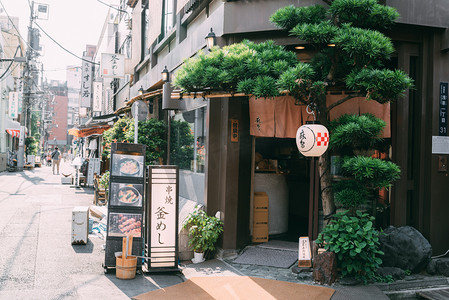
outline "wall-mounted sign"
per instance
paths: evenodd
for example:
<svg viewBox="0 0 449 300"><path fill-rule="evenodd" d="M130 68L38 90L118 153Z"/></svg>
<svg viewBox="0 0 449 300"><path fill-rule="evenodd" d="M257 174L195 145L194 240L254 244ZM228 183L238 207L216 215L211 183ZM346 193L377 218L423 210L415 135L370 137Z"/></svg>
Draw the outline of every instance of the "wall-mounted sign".
<svg viewBox="0 0 449 300"><path fill-rule="evenodd" d="M178 268L178 263L177 250L178 246L177 242L178 238L178 169L176 166L150 166L150 193L151 197L150 201L149 244L149 253L151 258L148 264L149 269L154 268Z"/></svg>
<svg viewBox="0 0 449 300"><path fill-rule="evenodd" d="M19 142L19 146L24 146L25 132L25 126L21 126L20 129Z"/></svg>
<svg viewBox="0 0 449 300"><path fill-rule="evenodd" d="M83 107L91 107L92 84L92 63L88 62L92 60L92 58L87 56L83 56L82 67L81 89L81 101L80 106Z"/></svg>
<svg viewBox="0 0 449 300"><path fill-rule="evenodd" d="M449 154L449 137L445 136L432 136L432 154Z"/></svg>
<svg viewBox="0 0 449 300"><path fill-rule="evenodd" d="M125 73L124 68L125 57L124 54L114 54L102 53L101 58L101 76L105 78L124 78Z"/></svg>
<svg viewBox="0 0 449 300"><path fill-rule="evenodd" d="M446 82L440 82L439 103L439 136L447 136L447 121L448 115L447 117L448 109L448 83Z"/></svg>
<svg viewBox="0 0 449 300"><path fill-rule="evenodd" d="M9 92L9 110L8 108L10 118L16 118L18 117L19 109L19 93L17 92Z"/></svg>
<svg viewBox="0 0 449 300"><path fill-rule="evenodd" d="M93 111L96 112L101 112L102 110L103 89L103 85L102 82L93 82Z"/></svg>
<svg viewBox="0 0 449 300"><path fill-rule="evenodd" d="M238 142L239 138L239 128L238 120L235 120L231 119L231 142Z"/></svg>

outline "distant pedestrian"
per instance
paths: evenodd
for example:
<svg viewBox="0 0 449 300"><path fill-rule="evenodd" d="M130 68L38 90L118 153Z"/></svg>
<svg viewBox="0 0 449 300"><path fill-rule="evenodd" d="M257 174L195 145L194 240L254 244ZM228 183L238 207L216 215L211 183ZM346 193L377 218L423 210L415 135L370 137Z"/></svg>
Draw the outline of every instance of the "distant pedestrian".
<svg viewBox="0 0 449 300"><path fill-rule="evenodd" d="M61 153L58 148L59 147L55 147L55 149L52 153L51 155L52 161L52 170L54 175L55 173L55 165L57 169L57 173L59 176L59 169Z"/></svg>

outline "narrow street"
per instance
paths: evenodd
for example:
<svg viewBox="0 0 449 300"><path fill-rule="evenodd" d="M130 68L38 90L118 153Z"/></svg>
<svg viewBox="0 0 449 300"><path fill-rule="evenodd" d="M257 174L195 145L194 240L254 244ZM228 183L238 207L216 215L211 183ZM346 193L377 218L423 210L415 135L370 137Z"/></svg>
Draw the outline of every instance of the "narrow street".
<svg viewBox="0 0 449 300"><path fill-rule="evenodd" d="M10 173L6 171L0 174L0 299L126 299L153 290L182 282L181 278L174 275L138 276L133 280L124 281L116 279L114 274L105 274L102 265L104 259L103 240L94 235L89 235L88 245L71 245L71 233L72 209L76 206L88 206L92 204L94 190L90 187L77 189L61 183L60 175L53 175L51 167L43 166L36 169ZM68 174L75 171L69 164L62 161L60 173Z"/></svg>

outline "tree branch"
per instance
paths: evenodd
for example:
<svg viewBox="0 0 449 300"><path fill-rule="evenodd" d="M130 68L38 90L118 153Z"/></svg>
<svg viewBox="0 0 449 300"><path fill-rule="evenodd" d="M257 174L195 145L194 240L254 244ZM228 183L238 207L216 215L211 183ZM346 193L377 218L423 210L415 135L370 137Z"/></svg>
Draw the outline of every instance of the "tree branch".
<svg viewBox="0 0 449 300"><path fill-rule="evenodd" d="M350 94L334 103L331 104L327 107L326 112L328 112L332 110L335 107L342 104L347 101L354 98L358 97L362 97L366 96L360 93L356 93L354 94Z"/></svg>

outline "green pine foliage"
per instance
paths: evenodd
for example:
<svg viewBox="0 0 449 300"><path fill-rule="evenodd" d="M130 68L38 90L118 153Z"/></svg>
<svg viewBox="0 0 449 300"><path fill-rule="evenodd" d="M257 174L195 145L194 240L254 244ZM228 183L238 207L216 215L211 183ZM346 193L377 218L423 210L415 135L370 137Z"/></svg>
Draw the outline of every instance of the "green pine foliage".
<svg viewBox="0 0 449 300"><path fill-rule="evenodd" d="M345 180L338 182L334 183L333 188L335 200L336 204L349 210L353 212L359 207L366 202L369 196L368 190L356 180L351 179L349 180Z"/></svg>
<svg viewBox="0 0 449 300"><path fill-rule="evenodd" d="M361 184L373 188L389 188L394 181L400 178L400 167L391 162L370 157L360 156L356 156L354 157L349 157L345 158L341 166L344 175L352 177Z"/></svg>
<svg viewBox="0 0 449 300"><path fill-rule="evenodd" d="M273 97L279 95L278 85L277 81L280 75L288 68L294 66L298 63L296 56L293 52L286 51L282 46L276 45L273 41L269 41L258 44L246 40L240 43L227 46L220 48L216 47L207 55L200 53L194 58L187 59L175 76L174 85L181 88L182 92L191 93L210 90L224 91L232 93L241 92L248 94L252 94L258 97Z"/></svg>
<svg viewBox="0 0 449 300"><path fill-rule="evenodd" d="M381 135L386 125L385 121L376 117L372 114L354 115L345 114L330 122L329 127L331 134L330 142L329 145L330 149L342 154L352 154L353 150L357 150L376 149L379 144L383 141Z"/></svg>

